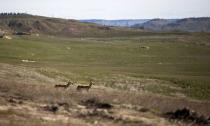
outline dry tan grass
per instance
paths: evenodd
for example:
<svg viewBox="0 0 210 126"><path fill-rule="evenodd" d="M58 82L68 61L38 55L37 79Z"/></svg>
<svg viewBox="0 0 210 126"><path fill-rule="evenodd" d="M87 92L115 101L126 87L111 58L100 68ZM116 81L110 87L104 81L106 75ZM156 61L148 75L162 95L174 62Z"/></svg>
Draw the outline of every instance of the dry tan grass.
<svg viewBox="0 0 210 126"><path fill-rule="evenodd" d="M160 116L161 113L175 110L178 108L188 107L193 110L205 115L210 115L210 103L206 102L194 101L186 99L175 98L147 93L144 91L135 91L115 89L103 86L103 84L94 86L90 90L89 92L76 92L76 86L78 85L71 86L66 90L53 88L56 83L64 83L61 80L47 77L41 74L36 72L36 70L22 66L16 66L5 64L0 64L0 125L9 126L49 126L47 125L54 126L59 125L90 126L94 125L101 126L109 125L112 126L121 126L119 125L128 126L164 126L168 125L173 126L181 126L188 125L181 122L177 123L175 122L171 122L167 119ZM101 102L107 103L113 105L112 109L89 108L81 102L93 98L94 98ZM115 80L119 83L132 83L137 86L139 81L127 82L122 82L125 80ZM146 81L148 84L157 83L158 80L139 80L142 81ZM59 109L54 112L50 109L44 109L47 107L52 107L53 105ZM95 81L100 83L100 79Z"/></svg>

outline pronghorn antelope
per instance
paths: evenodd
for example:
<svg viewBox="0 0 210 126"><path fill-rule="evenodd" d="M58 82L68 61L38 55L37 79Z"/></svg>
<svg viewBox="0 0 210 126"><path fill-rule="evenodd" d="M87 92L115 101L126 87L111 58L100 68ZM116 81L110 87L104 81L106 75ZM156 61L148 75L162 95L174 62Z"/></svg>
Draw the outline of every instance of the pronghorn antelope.
<svg viewBox="0 0 210 126"><path fill-rule="evenodd" d="M93 81L91 79L89 85L78 85L77 87L77 91L84 91L82 90L86 91L90 91L88 90L90 89L92 85L94 85Z"/></svg>
<svg viewBox="0 0 210 126"><path fill-rule="evenodd" d="M55 85L55 88L65 88L65 89L69 87L70 85L74 85L73 84L70 80L67 84L61 85Z"/></svg>

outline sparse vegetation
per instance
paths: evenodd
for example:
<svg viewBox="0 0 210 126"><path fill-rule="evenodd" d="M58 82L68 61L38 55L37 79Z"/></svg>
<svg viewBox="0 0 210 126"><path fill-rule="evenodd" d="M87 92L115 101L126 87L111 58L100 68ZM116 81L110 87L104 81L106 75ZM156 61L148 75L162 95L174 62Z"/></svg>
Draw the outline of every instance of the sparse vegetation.
<svg viewBox="0 0 210 126"><path fill-rule="evenodd" d="M183 33L179 32L169 33L157 33L141 32L128 29L118 32L118 28L113 31L113 28L100 27L90 24L85 24L72 21L77 27L84 25L90 29L75 38L66 38L59 35L51 34L51 36L44 34L37 36L12 36L12 40L4 39L0 39L0 123L2 118L12 120L15 124L11 124L2 121L5 126L10 125L23 125L21 122L26 122L24 125L59 125L63 124L76 125L107 125L107 119L111 125L123 125L127 126L134 125L150 126L175 125L186 125L181 122L176 123L159 116L160 114L187 106L196 111L205 115L209 115L210 84L210 49L210 34L206 33ZM56 19L51 20L41 17L41 19L49 21L52 23L47 25L43 22L36 21L36 29L42 29L42 26L50 31L52 27L57 26L53 23L58 23L62 20ZM81 85L89 83L93 78L95 85L92 86L90 92L77 92L77 87ZM64 90L60 90L54 86L59 84L63 87L68 87ZM77 83L70 86L64 84L70 80Z"/></svg>

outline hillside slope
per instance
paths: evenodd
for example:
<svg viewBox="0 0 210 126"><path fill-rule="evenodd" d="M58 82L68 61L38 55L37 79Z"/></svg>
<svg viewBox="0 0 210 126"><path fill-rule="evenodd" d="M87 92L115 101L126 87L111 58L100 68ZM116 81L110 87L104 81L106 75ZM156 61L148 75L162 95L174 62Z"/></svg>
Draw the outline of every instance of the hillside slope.
<svg viewBox="0 0 210 126"><path fill-rule="evenodd" d="M154 19L152 20L151 20L141 24L137 24L132 26L134 28L138 28L154 31L159 31L163 30L163 27L171 23L176 22L175 18L174 20L170 19L172 20L168 19Z"/></svg>
<svg viewBox="0 0 210 126"><path fill-rule="evenodd" d="M140 30L134 30L118 28L109 27L101 26L95 24L87 23L82 23L78 21L74 20L61 19L57 18L53 18L37 16L34 16L26 14L20 14L18 15L1 15L0 18L0 30L10 34L17 32L25 32L35 34L37 33L49 35L73 37L82 37L89 36L87 37L98 36L116 36L126 34L134 34L138 32Z"/></svg>
<svg viewBox="0 0 210 126"><path fill-rule="evenodd" d="M171 29L183 31L196 32L210 32L210 18L187 18L185 19L177 20L177 21L166 25L165 27L164 25L164 29L169 30Z"/></svg>
<svg viewBox="0 0 210 126"><path fill-rule="evenodd" d="M177 19L154 19L149 21L142 24L138 24L131 26L134 28L138 28L146 30L155 31L178 31L195 32L210 32L210 18L206 17L202 17L204 18L193 18Z"/></svg>

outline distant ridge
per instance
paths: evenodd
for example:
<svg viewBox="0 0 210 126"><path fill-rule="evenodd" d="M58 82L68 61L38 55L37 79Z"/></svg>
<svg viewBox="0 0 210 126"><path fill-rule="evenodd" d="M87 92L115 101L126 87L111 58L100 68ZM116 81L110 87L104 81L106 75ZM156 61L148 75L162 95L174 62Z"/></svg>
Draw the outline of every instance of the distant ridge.
<svg viewBox="0 0 210 126"><path fill-rule="evenodd" d="M98 24L108 26L115 26L126 27L130 27L136 24L141 24L146 22L150 20L148 19L131 19L125 20L127 19L121 20L109 20L95 19L92 19L88 20L79 20L82 22L86 22Z"/></svg>
<svg viewBox="0 0 210 126"><path fill-rule="evenodd" d="M163 32L177 31L190 32L210 32L210 18L208 17L201 17L197 18L193 18L175 19L147 19L127 20L79 20L82 22L87 22L94 23L106 26L112 26L129 27L136 28L148 31Z"/></svg>
<svg viewBox="0 0 210 126"><path fill-rule="evenodd" d="M210 18L208 17L203 17L199 18L193 18L175 19L154 19L141 24L137 24L132 26L134 28L138 28L151 31L159 31L164 32L173 31L177 31L194 32L210 32Z"/></svg>
<svg viewBox="0 0 210 126"><path fill-rule="evenodd" d="M130 27L137 28L139 28L151 31L162 31L164 26L169 25L167 24L173 23L177 21L177 19L154 19L150 20L144 23L140 24L136 24Z"/></svg>

